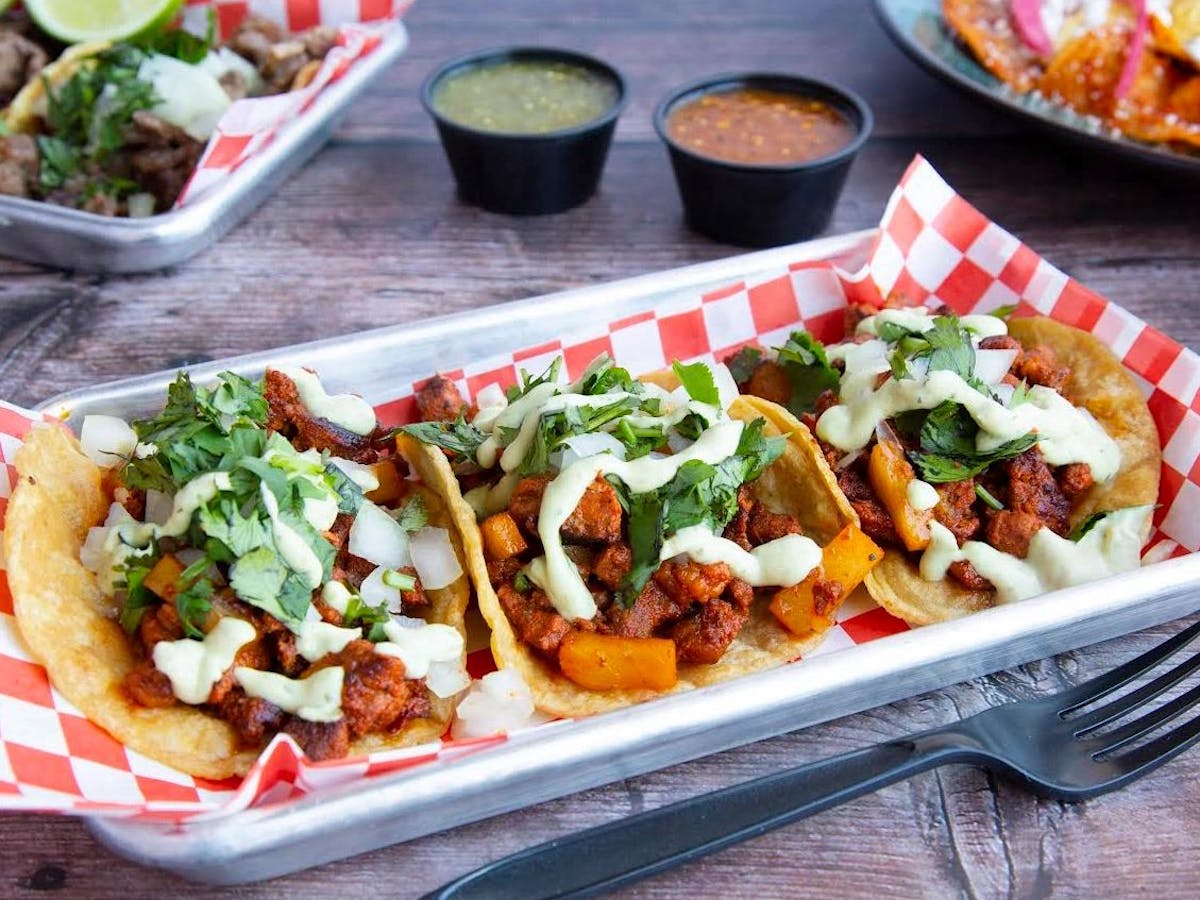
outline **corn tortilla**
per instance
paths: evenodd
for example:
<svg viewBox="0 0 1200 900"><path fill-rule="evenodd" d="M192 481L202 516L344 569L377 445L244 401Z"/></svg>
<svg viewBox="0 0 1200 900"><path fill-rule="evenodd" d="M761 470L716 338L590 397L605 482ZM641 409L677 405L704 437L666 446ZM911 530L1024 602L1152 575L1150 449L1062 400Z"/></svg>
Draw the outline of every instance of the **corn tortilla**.
<svg viewBox="0 0 1200 900"><path fill-rule="evenodd" d="M1046 317L1013 319L1009 324L1009 333L1026 347L1044 345L1053 351L1059 363L1071 368L1071 376L1062 391L1075 405L1085 407L1116 442L1122 455L1118 474L1106 484L1096 484L1072 509L1072 527L1096 512L1154 503L1158 498L1161 452L1157 429L1135 380L1102 342L1090 334ZM950 577L938 582L924 581L919 572L917 555L891 551L864 580L870 595L885 609L912 625L924 625L957 618L995 605L995 591L971 591Z"/></svg>
<svg viewBox="0 0 1200 900"><path fill-rule="evenodd" d="M480 609L491 630L491 649L498 667L516 670L530 687L537 709L555 716L578 717L613 710L664 695L651 689L594 691L578 686L522 643L508 620L488 576L481 535L474 510L463 498L457 481L444 455L437 448L425 447L441 474L439 480L463 539ZM731 415L744 421L765 418L764 435L791 435L784 453L750 486L756 498L775 510L792 514L817 544L826 545L846 524L859 520L842 494L816 443L805 427L784 410L758 398L741 397L731 406ZM756 602L744 627L720 661L712 665L685 664L678 667L679 680L670 693L721 682L743 674L778 666L811 651L824 637L819 634L796 639L779 624L764 602ZM679 384L672 372L641 377L670 389Z"/></svg>
<svg viewBox="0 0 1200 900"><path fill-rule="evenodd" d="M129 701L121 687L126 674L141 662L141 656L116 620L117 606L102 592L95 575L80 563L79 552L89 528L104 521L110 501L101 488L101 470L84 455L77 440L63 427L36 427L16 457L18 480L7 510L4 546L8 578L19 628L33 656L46 668L53 686L86 716L131 749L192 775L216 780L246 773L259 751L241 748L231 725L199 708L181 704L166 708L146 708ZM433 709L431 717L412 721L393 734L369 734L351 744L351 755L426 742L443 735L453 715L453 700L431 697ZM463 546L438 493L425 486L433 483L426 455L402 443L401 450L425 484L416 486L425 500L430 522L448 528L460 559L464 559ZM462 632L470 584L465 574L445 589L426 591L432 601L427 620L452 625Z"/></svg>

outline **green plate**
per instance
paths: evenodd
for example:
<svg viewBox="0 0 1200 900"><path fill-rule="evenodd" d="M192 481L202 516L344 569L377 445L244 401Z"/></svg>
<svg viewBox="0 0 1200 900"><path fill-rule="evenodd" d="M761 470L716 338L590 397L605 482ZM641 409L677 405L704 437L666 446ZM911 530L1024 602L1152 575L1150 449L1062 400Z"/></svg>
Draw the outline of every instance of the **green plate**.
<svg viewBox="0 0 1200 900"><path fill-rule="evenodd" d="M876 14L891 38L909 57L933 74L1009 113L1015 114L1079 143L1101 151L1152 165L1200 175L1200 155L1134 140L1119 134L1094 117L1081 115L1060 104L1050 102L1039 96L1017 93L983 69L958 42L943 19L941 0L873 0Z"/></svg>

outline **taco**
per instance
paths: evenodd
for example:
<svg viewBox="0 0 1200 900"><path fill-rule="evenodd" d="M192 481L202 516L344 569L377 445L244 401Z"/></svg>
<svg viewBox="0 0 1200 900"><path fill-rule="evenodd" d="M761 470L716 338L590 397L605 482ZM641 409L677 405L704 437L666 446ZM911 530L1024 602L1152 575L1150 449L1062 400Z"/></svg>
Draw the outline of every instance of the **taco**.
<svg viewBox="0 0 1200 900"><path fill-rule="evenodd" d="M395 453L369 405L354 395L329 396L311 371L270 368L260 383L224 372L214 387L195 386L184 373L171 385L167 405L156 417L128 424L107 416L87 416L79 439L57 425L34 428L16 458L18 481L7 509L5 536L6 567L20 633L60 693L127 747L192 775L218 779L246 772L265 743L280 731L292 735L312 760L323 760L436 739L450 725L454 698L469 682L464 669L463 616L469 597L462 543L439 493L432 490L424 449L402 440Z"/></svg>
<svg viewBox="0 0 1200 900"><path fill-rule="evenodd" d="M1138 567L1158 493L1161 454L1156 427L1134 379L1099 339L1045 317L1005 319L986 315L963 316L921 308L849 310L850 341L826 348L804 331L767 356L752 348L742 350L729 364L744 389L784 404L808 421L866 533L890 550L866 579L867 590L883 607L912 624L928 624Z"/></svg>
<svg viewBox="0 0 1200 900"><path fill-rule="evenodd" d="M833 621L837 607L879 558L879 549L864 536L807 429L785 414L768 417L762 400L739 397L725 368L698 363L637 380L602 355L571 385L558 382L561 358L537 379L527 376L506 394L494 384L481 390L469 410L451 381L435 377L416 396L424 421L400 430L428 444L443 471L443 485L466 539L469 564L498 666L517 671L529 685L538 708L554 715L579 717L785 663L811 650Z"/></svg>

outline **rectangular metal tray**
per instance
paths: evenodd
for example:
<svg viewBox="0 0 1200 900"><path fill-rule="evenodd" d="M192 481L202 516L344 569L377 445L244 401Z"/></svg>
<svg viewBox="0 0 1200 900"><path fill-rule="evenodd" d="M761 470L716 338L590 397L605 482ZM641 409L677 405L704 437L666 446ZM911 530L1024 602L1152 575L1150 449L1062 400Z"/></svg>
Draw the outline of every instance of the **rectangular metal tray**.
<svg viewBox="0 0 1200 900"><path fill-rule="evenodd" d="M97 818L88 823L98 839L121 856L201 882L227 884L261 880L363 852L762 739L1164 622L1195 610L1200 571L1199 553L1031 601L1000 607L956 621L906 632L804 661L802 678L789 666L596 717L527 731L506 743L443 765L431 765L323 791L283 806L172 826ZM376 401L393 397L396 385L500 352L571 334L579 321L614 320L659 306L678 294L781 271L789 263L850 252L866 247L872 232L862 232L551 295L419 323L397 326L204 365L190 370L200 378L226 368L259 374L268 362L304 364L318 369L331 390L353 389ZM130 416L152 412L174 373L162 373L62 395L41 407L75 424L91 411Z"/></svg>
<svg viewBox="0 0 1200 900"><path fill-rule="evenodd" d="M38 201L0 195L0 255L53 267L92 273L122 273L147 272L177 264L207 248L256 208L289 176L315 154L328 139L355 97L378 75L402 55L409 44L405 26L397 21L374 51L357 62L342 78L325 88L304 115L287 124L264 150L256 155L198 200L166 213L142 219L111 218Z"/></svg>

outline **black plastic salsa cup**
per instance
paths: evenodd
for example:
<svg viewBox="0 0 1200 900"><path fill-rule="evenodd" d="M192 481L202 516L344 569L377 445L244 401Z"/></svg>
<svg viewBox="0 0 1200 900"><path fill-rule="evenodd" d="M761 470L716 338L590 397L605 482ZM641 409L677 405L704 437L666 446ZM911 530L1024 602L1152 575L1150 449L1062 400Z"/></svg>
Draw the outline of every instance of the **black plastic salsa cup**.
<svg viewBox="0 0 1200 900"><path fill-rule="evenodd" d="M672 92L657 107L654 118L655 129L667 147L688 223L694 230L717 241L748 247L765 247L805 240L821 232L828 224L854 158L871 131L873 118L869 108L856 94L830 83L808 77L766 73L717 75L692 82ZM667 122L674 109L708 94L744 88L773 90L825 102L845 118L856 133L851 141L834 153L803 162L772 165L729 162L698 153L676 143L668 133Z"/></svg>
<svg viewBox="0 0 1200 900"><path fill-rule="evenodd" d="M525 215L558 213L585 202L597 188L617 119L627 101L627 87L619 71L598 59L572 51L540 47L508 47L477 52L445 63L428 77L421 88L421 102L436 124L442 145L464 201L494 212ZM460 124L442 115L434 106L434 93L439 83L445 78L470 68L509 61L544 61L570 64L588 69L612 83L617 95L611 106L599 116L580 125L544 133L520 133L484 130Z"/></svg>

